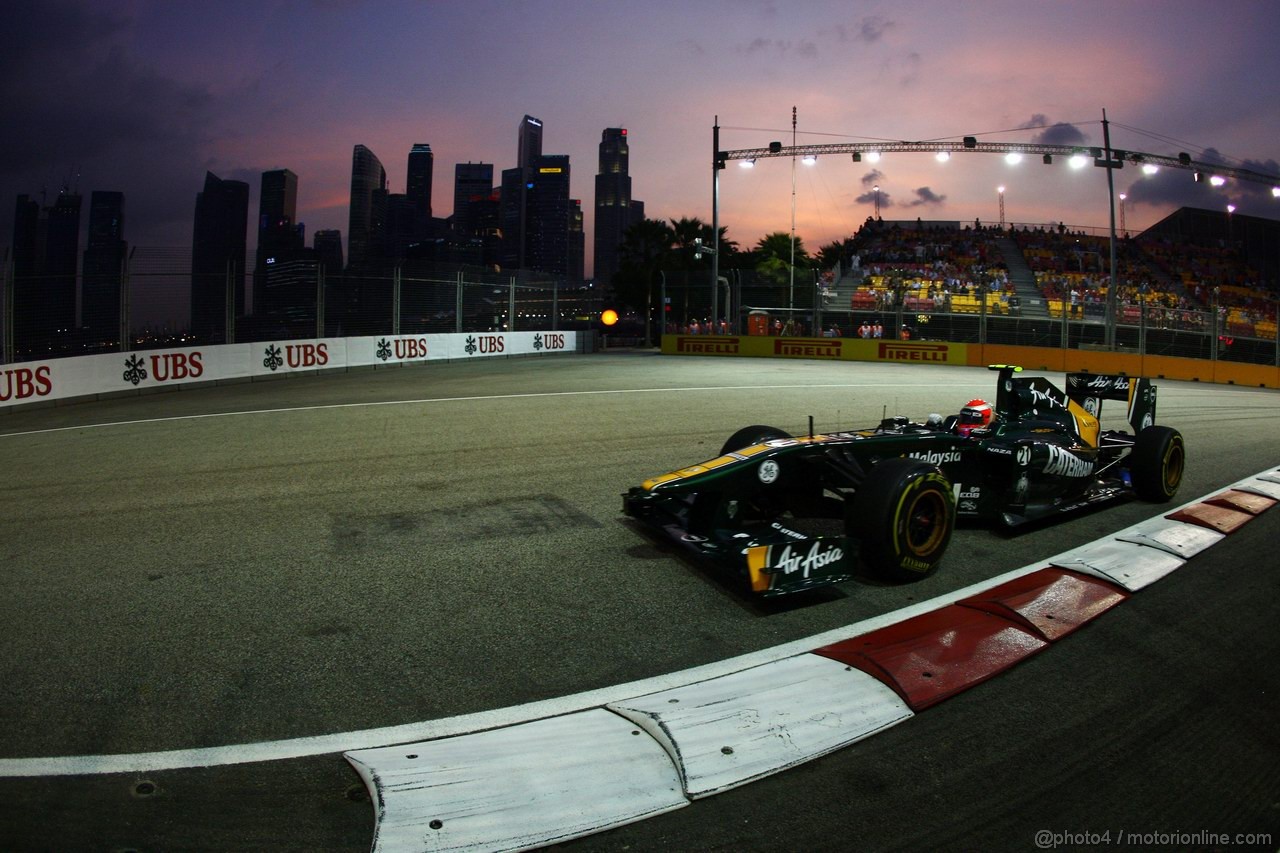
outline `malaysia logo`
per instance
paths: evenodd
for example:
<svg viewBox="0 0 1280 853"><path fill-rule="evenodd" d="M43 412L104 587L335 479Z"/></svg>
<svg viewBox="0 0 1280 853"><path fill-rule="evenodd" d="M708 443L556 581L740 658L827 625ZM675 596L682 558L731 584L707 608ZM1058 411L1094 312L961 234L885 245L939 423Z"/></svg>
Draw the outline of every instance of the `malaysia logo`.
<svg viewBox="0 0 1280 853"><path fill-rule="evenodd" d="M961 458L960 451L949 451L945 452L931 451L925 452L917 452L908 454L909 458L915 459L935 465L951 462L959 462Z"/></svg>

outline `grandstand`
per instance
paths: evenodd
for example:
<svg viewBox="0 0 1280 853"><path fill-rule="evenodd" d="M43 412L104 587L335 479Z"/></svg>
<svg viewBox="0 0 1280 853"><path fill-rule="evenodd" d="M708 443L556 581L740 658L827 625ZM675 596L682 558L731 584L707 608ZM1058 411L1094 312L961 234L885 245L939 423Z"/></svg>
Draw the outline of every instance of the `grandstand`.
<svg viewBox="0 0 1280 853"><path fill-rule="evenodd" d="M985 311L988 315L1104 322L1111 280L1109 237L1055 225L1014 225L1004 229L949 222L868 220L848 244L848 252L828 301L856 313L902 311L911 314L977 314ZM1231 335L1275 340L1280 256L1280 222L1185 207L1136 237L1125 237L1116 246L1117 321L1163 329L1206 330L1206 314L1217 310L1221 328Z"/></svg>

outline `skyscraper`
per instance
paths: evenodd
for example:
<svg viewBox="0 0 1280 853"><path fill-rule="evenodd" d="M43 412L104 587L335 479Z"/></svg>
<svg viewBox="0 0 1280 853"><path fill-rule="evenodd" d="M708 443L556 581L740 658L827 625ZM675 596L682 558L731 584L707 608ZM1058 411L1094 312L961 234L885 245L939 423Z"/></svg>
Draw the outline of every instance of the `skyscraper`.
<svg viewBox="0 0 1280 853"><path fill-rule="evenodd" d="M348 262L350 267L361 267L372 260L378 241L375 223L381 217L375 217L374 204L374 191L387 189L386 174L382 164L373 152L363 145L356 144L353 151L348 234Z"/></svg>
<svg viewBox="0 0 1280 853"><path fill-rule="evenodd" d="M569 260L569 233L571 222L570 183L570 167L568 155L543 155L537 159L526 193L526 235L525 266L529 269L567 277L570 273Z"/></svg>
<svg viewBox="0 0 1280 853"><path fill-rule="evenodd" d="M517 167L532 167L542 155L543 124L540 120L526 114L521 121L518 133L518 152Z"/></svg>
<svg viewBox="0 0 1280 853"><path fill-rule="evenodd" d="M340 275L343 269L343 248L341 240L341 232L336 229L321 229L314 232L313 247L319 262L324 266L326 277L331 277Z"/></svg>
<svg viewBox="0 0 1280 853"><path fill-rule="evenodd" d="M621 246L626 231L632 223L631 180L629 176L629 151L627 130L623 128L608 128L603 131L599 149L599 166L595 181L594 280L608 286L619 267Z"/></svg>
<svg viewBox="0 0 1280 853"><path fill-rule="evenodd" d="M304 255L305 241L302 224L297 222L296 206L298 179L296 174L287 169L262 172L257 235L258 239L253 296L254 313L268 313L292 304L293 297L280 290L280 276L274 276L274 282L268 282L268 266L280 268Z"/></svg>
<svg viewBox="0 0 1280 853"><path fill-rule="evenodd" d="M577 199L570 199L568 232L566 277L571 284L581 284L584 279L585 246L584 217L581 200Z"/></svg>
<svg viewBox="0 0 1280 853"><path fill-rule="evenodd" d="M199 341L213 343L231 343L228 325L237 316L244 315L246 242L249 187L246 182L221 179L207 171L203 190L196 197L192 260L191 307L191 331ZM229 289L232 302L228 304Z"/></svg>
<svg viewBox="0 0 1280 853"><path fill-rule="evenodd" d="M476 227L471 205L476 201L489 199L493 191L493 164L473 163L455 164L453 207L453 230L463 235L471 235Z"/></svg>
<svg viewBox="0 0 1280 853"><path fill-rule="evenodd" d="M124 193L115 191L94 191L91 195L88 241L83 260L82 280L81 325L88 330L88 341L91 346L101 347L119 343L121 290L123 278L123 266L127 251L127 243L123 238L124 220Z"/></svg>
<svg viewBox="0 0 1280 853"><path fill-rule="evenodd" d="M412 239L416 241L426 240L430 235L432 215L433 156L430 144L418 143L413 145L408 156L407 171L406 195L413 208Z"/></svg>

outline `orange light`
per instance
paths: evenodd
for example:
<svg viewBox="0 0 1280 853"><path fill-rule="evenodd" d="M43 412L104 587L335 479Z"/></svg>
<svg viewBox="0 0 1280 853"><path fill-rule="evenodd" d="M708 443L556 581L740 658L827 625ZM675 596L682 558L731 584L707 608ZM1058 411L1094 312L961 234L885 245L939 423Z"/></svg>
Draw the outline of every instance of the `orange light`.
<svg viewBox="0 0 1280 853"><path fill-rule="evenodd" d="M601 322L606 326L614 326L618 321L619 317L616 311L612 309L606 309L601 315Z"/></svg>

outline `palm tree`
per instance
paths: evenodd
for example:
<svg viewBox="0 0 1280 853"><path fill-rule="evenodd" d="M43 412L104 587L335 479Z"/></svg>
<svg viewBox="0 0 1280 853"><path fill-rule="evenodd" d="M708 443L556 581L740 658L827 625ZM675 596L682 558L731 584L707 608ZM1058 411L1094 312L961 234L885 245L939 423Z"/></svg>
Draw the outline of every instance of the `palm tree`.
<svg viewBox="0 0 1280 853"><path fill-rule="evenodd" d="M756 244L755 251L760 259L775 258L788 266L792 265L792 240L791 235L785 232L774 232L761 238ZM811 260L803 246L802 238L796 236L794 246L794 263L796 267L809 267Z"/></svg>
<svg viewBox="0 0 1280 853"><path fill-rule="evenodd" d="M660 220L643 219L626 230L621 248L620 269L614 280L615 292L627 307L634 309L643 304L645 313L645 345L651 344L651 327L653 308L653 276L670 263L676 238L672 228Z"/></svg>

